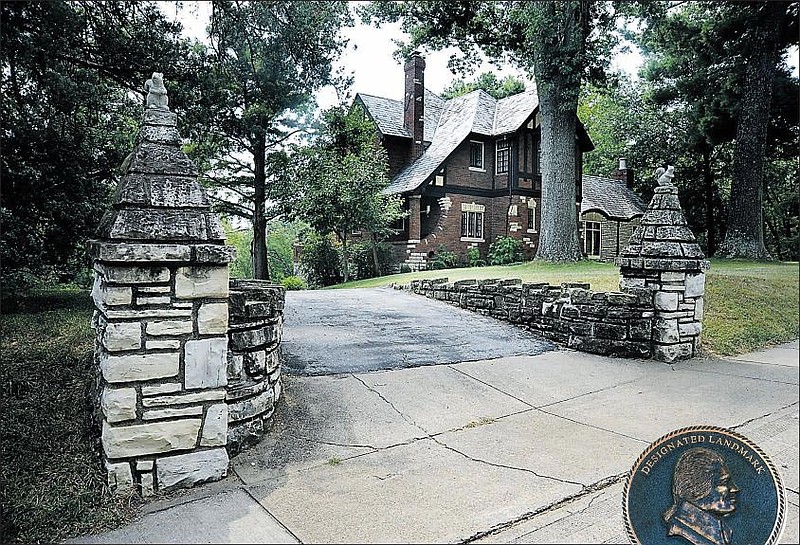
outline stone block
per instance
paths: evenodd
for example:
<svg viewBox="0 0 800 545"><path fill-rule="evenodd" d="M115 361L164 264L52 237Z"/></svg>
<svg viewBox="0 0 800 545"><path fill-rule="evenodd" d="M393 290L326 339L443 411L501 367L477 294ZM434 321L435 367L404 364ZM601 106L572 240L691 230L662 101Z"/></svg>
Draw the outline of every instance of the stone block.
<svg viewBox="0 0 800 545"><path fill-rule="evenodd" d="M191 257L191 248L187 245L108 242L102 242L94 241L91 251L93 256L100 261L137 262L173 262L188 261Z"/></svg>
<svg viewBox="0 0 800 545"><path fill-rule="evenodd" d="M156 471L159 489L163 491L176 487L190 487L203 482L217 480L226 476L229 462L227 451L223 448L217 448L173 456L158 458Z"/></svg>
<svg viewBox="0 0 800 545"><path fill-rule="evenodd" d="M173 382L150 386L141 386L142 396L152 396L165 394L170 393L178 392L182 390L182 384L178 382Z"/></svg>
<svg viewBox="0 0 800 545"><path fill-rule="evenodd" d="M140 476L140 488L142 497L150 497L155 495L154 478L152 472L142 473Z"/></svg>
<svg viewBox="0 0 800 545"><path fill-rule="evenodd" d="M168 207L179 207L208 208L209 203L207 194L195 178L161 174L148 176L150 185L149 204L153 206ZM129 175L128 179L138 175Z"/></svg>
<svg viewBox="0 0 800 545"><path fill-rule="evenodd" d="M274 329L272 325L266 325L255 329L240 331L234 331L230 332L230 340L232 349L239 351L244 351L255 347L262 346L269 342L273 341L275 336Z"/></svg>
<svg viewBox="0 0 800 545"><path fill-rule="evenodd" d="M225 390L221 389L217 390L209 390L198 392L194 392L171 395L162 395L151 397L144 397L142 403L144 407L160 407L174 405L179 405L220 400L225 398Z"/></svg>
<svg viewBox="0 0 800 545"><path fill-rule="evenodd" d="M199 334L226 334L228 327L228 303L205 303L200 306L198 310L198 316L197 321Z"/></svg>
<svg viewBox="0 0 800 545"><path fill-rule="evenodd" d="M105 328L103 335L103 344L108 351L112 352L128 350L134 350L140 348L142 339L141 326L140 322L116 322L114 323L108 323Z"/></svg>
<svg viewBox="0 0 800 545"><path fill-rule="evenodd" d="M674 362L678 360L691 358L693 354L693 346L691 342L676 344L668 345L655 345L653 351L653 357L658 360L670 363Z"/></svg>
<svg viewBox="0 0 800 545"><path fill-rule="evenodd" d="M239 401L229 404L228 413L229 422L235 422L247 419L272 410L274 405L274 393L271 388L266 388L262 393L257 396Z"/></svg>
<svg viewBox="0 0 800 545"><path fill-rule="evenodd" d="M187 334L191 334L193 331L193 324L191 320L164 320L162 321L158 321L148 322L146 326L146 332L148 335L161 336L173 336Z"/></svg>
<svg viewBox="0 0 800 545"><path fill-rule="evenodd" d="M166 144L176 146L180 145L181 139L176 127L165 125L142 125L139 130L138 137L139 141L146 141L159 144Z"/></svg>
<svg viewBox="0 0 800 545"><path fill-rule="evenodd" d="M654 299L655 309L660 310L673 311L678 309L678 293L672 292L666 292L660 291L655 293Z"/></svg>
<svg viewBox="0 0 800 545"><path fill-rule="evenodd" d="M175 126L177 122L177 114L171 111L152 108L149 108L144 110L142 121L143 125L160 125Z"/></svg>
<svg viewBox="0 0 800 545"><path fill-rule="evenodd" d="M110 355L101 356L100 365L103 376L107 382L114 383L140 381L176 376L179 371L179 353L173 352L171 353L137 354L116 356Z"/></svg>
<svg viewBox="0 0 800 545"><path fill-rule="evenodd" d="M146 319L160 318L164 319L185 318L191 317L192 309L149 309L143 310L109 310L105 312L107 318L111 320Z"/></svg>
<svg viewBox="0 0 800 545"><path fill-rule="evenodd" d="M96 307L101 308L108 306L115 306L131 304L133 296L131 287L108 286L102 280L101 276L96 273L94 283L91 294Z"/></svg>
<svg viewBox="0 0 800 545"><path fill-rule="evenodd" d="M192 261L199 263L203 263L226 264L234 260L236 255L236 248L231 246L222 245L200 244L193 246L192 252Z"/></svg>
<svg viewBox="0 0 800 545"><path fill-rule="evenodd" d="M208 407L204 421L200 443L201 446L224 446L227 441L228 408L226 403L222 403Z"/></svg>
<svg viewBox="0 0 800 545"><path fill-rule="evenodd" d="M276 349L267 353L266 358L265 364L267 373L271 373L279 367L280 363L280 351Z"/></svg>
<svg viewBox="0 0 800 545"><path fill-rule="evenodd" d="M151 294L155 293L159 294L168 293L172 290L169 286L140 286L136 288L139 295L144 294Z"/></svg>
<svg viewBox="0 0 800 545"><path fill-rule="evenodd" d="M136 419L136 412L137 394L135 388L111 388L107 387L103 389L101 396L101 407L104 417L108 422L113 423Z"/></svg>
<svg viewBox="0 0 800 545"><path fill-rule="evenodd" d="M607 294L607 301L610 305L623 306L628 306L636 304L638 298L634 295L623 293L615 292L611 292Z"/></svg>
<svg viewBox="0 0 800 545"><path fill-rule="evenodd" d="M695 305L693 317L696 321L702 322L704 313L704 302L703 298L699 298L695 300Z"/></svg>
<svg viewBox="0 0 800 545"><path fill-rule="evenodd" d="M176 350L180 349L181 345L181 341L176 339L172 339L168 340L147 340L144 347L148 350Z"/></svg>
<svg viewBox="0 0 800 545"><path fill-rule="evenodd" d="M622 340L625 339L627 333L627 329L624 325L620 325L601 323L596 323L594 326L594 334L598 337L604 339Z"/></svg>
<svg viewBox="0 0 800 545"><path fill-rule="evenodd" d="M650 319L641 319L639 320L631 320L629 324L629 333L631 340L650 340L652 335L652 323Z"/></svg>
<svg viewBox="0 0 800 545"><path fill-rule="evenodd" d="M154 467L154 463L153 460L138 460L136 464L136 470L140 472L145 471L152 471Z"/></svg>
<svg viewBox="0 0 800 545"><path fill-rule="evenodd" d="M666 319L656 318L654 322L653 333L653 340L662 343L676 343L680 341L677 319Z"/></svg>
<svg viewBox="0 0 800 545"><path fill-rule="evenodd" d="M199 208L151 208L143 209L130 208L109 211L99 226L97 234L102 237L117 240L133 240L147 243L154 241L170 240L184 242L219 240L224 234L218 232L217 228L210 229L211 218L207 210Z"/></svg>
<svg viewBox="0 0 800 545"><path fill-rule="evenodd" d="M236 400L257 395L265 391L269 387L270 383L268 380L262 380L259 382L249 382L234 386L233 387L229 386L226 391L226 395L225 399L229 403Z"/></svg>
<svg viewBox="0 0 800 545"><path fill-rule="evenodd" d="M266 372L266 354L265 350L258 350L254 352L249 352L244 354L244 367L249 375L260 375Z"/></svg>
<svg viewBox="0 0 800 545"><path fill-rule="evenodd" d="M170 277L169 269L165 267L129 266L115 266L99 264L94 265L104 277L107 284L136 284L159 283L169 282Z"/></svg>
<svg viewBox="0 0 800 545"><path fill-rule="evenodd" d="M229 275L227 266L194 266L177 268L175 279L175 297L184 299L205 298L227 298L229 286Z"/></svg>
<svg viewBox="0 0 800 545"><path fill-rule="evenodd" d="M128 462L113 463L106 460L105 465L107 476L107 482L112 491L117 492L121 492L132 489L134 485L134 481L130 465Z"/></svg>
<svg viewBox="0 0 800 545"><path fill-rule="evenodd" d="M663 282L681 282L685 281L686 275L684 272L665 271L660 273L660 280Z"/></svg>
<svg viewBox="0 0 800 545"><path fill-rule="evenodd" d="M137 305L141 306L150 305L169 305L171 302L171 298L168 296L159 296L143 297L139 296L141 297L137 297Z"/></svg>
<svg viewBox="0 0 800 545"><path fill-rule="evenodd" d="M227 382L226 364L227 360L227 341L226 337L186 341L184 349L184 385L186 389L213 388L225 386Z"/></svg>
<svg viewBox="0 0 800 545"><path fill-rule="evenodd" d="M104 421L102 431L101 440L105 454L112 459L147 455L195 448L201 425L201 419L195 418L169 421L160 421L127 426L112 426Z"/></svg>
<svg viewBox="0 0 800 545"><path fill-rule="evenodd" d="M705 273L699 273L697 274L691 274L687 275L686 280L684 296L687 297L699 297L704 294L705 278Z"/></svg>
<svg viewBox="0 0 800 545"><path fill-rule="evenodd" d="M142 414L142 419L146 421L155 420L161 420L171 418L197 416L202 415L202 406L197 405L193 406L178 408L171 408L147 410Z"/></svg>
<svg viewBox="0 0 800 545"><path fill-rule="evenodd" d="M163 174L196 177L198 173L196 165L177 147L169 145L143 142L135 147L127 173L132 174Z"/></svg>
<svg viewBox="0 0 800 545"><path fill-rule="evenodd" d="M679 332L681 337L690 336L694 336L699 335L702 331L702 324L699 322L691 322L689 323L679 324Z"/></svg>
<svg viewBox="0 0 800 545"><path fill-rule="evenodd" d="M230 350L228 353L228 359L227 372L229 380L237 380L241 378L243 371L244 355L233 354Z"/></svg>

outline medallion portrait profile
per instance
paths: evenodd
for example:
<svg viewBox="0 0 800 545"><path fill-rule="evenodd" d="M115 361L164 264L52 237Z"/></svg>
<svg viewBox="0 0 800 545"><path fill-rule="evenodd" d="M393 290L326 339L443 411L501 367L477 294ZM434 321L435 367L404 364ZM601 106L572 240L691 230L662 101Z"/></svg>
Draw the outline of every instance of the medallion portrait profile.
<svg viewBox="0 0 800 545"><path fill-rule="evenodd" d="M685 451L675 463L672 482L673 504L663 513L668 535L682 538L695 545L731 545L732 533L726 521L736 510L737 494L739 490L723 457L718 453L710 449L699 447Z"/></svg>

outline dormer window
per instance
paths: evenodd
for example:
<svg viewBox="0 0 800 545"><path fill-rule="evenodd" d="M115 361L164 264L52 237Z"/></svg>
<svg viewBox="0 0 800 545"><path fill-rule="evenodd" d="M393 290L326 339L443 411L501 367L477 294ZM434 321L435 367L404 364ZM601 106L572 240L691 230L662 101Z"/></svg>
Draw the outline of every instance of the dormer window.
<svg viewBox="0 0 800 545"><path fill-rule="evenodd" d="M436 173L431 183L432 186L436 186L440 187L445 185L445 168L443 167Z"/></svg>
<svg viewBox="0 0 800 545"><path fill-rule="evenodd" d="M469 168L473 170L485 171L484 162L484 143L479 141L470 141L470 159Z"/></svg>

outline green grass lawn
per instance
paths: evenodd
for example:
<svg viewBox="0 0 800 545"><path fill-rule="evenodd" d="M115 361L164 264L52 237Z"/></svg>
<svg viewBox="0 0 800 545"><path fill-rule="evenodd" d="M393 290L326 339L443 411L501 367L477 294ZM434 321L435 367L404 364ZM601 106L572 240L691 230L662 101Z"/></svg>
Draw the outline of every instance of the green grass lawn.
<svg viewBox="0 0 800 545"><path fill-rule="evenodd" d="M800 328L798 263L768 263L751 261L711 259L711 268L707 274L703 344L704 352L721 355L734 355L796 339L800 336ZM618 291L619 268L609 263L585 261L573 264L559 264L532 262L516 265L453 269L400 274L337 285L332 289L388 286L392 283L405 284L415 279L448 277L451 281L474 278L519 278L526 282L546 282L556 285L566 282L588 282L595 291Z"/></svg>
<svg viewBox="0 0 800 545"><path fill-rule="evenodd" d="M50 542L118 526L129 519L141 501L135 496L110 495L100 460L97 431L92 429L89 414L89 386L92 379L93 332L90 327L92 304L87 291L62 290L43 292L18 300L15 309L6 305L0 318L0 382L2 406L0 413L0 504L2 508L0 542ZM798 286L798 264L714 260L707 279L704 349L717 354L737 354L799 337ZM618 269L614 265L590 262L567 265L532 263L511 266L422 272L354 282L336 287L370 287L407 282L416 278L447 277L451 279L520 277L525 281L548 282L588 282L597 291L614 291L618 284Z"/></svg>
<svg viewBox="0 0 800 545"><path fill-rule="evenodd" d="M9 314L7 303L0 318L0 383L2 406L0 413L0 497L0 542L50 542L115 526L128 519L139 500L132 496L111 496L106 486L98 448L98 434L92 430L89 413L89 387L92 375L93 333L90 327L92 303L87 291L62 291L41 292L17 301L19 307Z"/></svg>

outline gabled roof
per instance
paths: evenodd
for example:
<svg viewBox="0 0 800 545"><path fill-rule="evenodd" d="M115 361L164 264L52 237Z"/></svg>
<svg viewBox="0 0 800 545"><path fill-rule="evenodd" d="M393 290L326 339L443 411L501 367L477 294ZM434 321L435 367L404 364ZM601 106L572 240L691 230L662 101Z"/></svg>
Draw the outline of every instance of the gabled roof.
<svg viewBox="0 0 800 545"><path fill-rule="evenodd" d="M643 200L635 193L626 186L625 182L618 180L583 174L582 181L583 198L581 204L581 213L596 211L611 219L622 220L630 220L638 216L643 215L647 207Z"/></svg>
<svg viewBox="0 0 800 545"><path fill-rule="evenodd" d="M516 131L533 113L539 104L536 92L528 91L498 101L482 89L446 101L426 88L425 101L424 139L431 144L422 155L400 172L387 189L387 193L401 193L414 190L424 183L471 133L487 136L496 136ZM369 115L375 122L382 134L411 138L409 131L404 127L403 114L403 104L399 101L359 93L357 97L364 105Z"/></svg>

